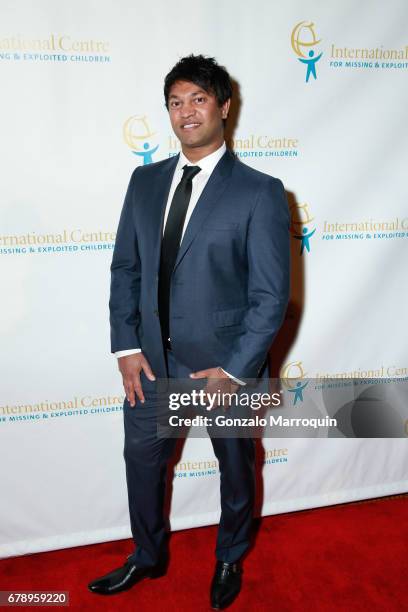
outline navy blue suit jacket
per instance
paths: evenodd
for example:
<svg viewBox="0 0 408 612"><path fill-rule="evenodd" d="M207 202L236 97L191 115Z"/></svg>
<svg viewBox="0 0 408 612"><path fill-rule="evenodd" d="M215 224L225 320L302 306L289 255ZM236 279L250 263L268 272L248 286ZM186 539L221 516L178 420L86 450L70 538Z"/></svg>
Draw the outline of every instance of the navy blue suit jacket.
<svg viewBox="0 0 408 612"><path fill-rule="evenodd" d="M228 150L216 166L194 209L181 243L172 278L170 304L170 336L175 357L194 371L219 366L237 378L256 378L264 365L270 347L284 317L289 295L289 214L284 190L281 181L251 168L241 162ZM141 347L156 377L167 377L158 312L158 278L164 213L172 179L178 161L175 157L137 168L132 175L121 214L111 268L110 322L112 352Z"/></svg>

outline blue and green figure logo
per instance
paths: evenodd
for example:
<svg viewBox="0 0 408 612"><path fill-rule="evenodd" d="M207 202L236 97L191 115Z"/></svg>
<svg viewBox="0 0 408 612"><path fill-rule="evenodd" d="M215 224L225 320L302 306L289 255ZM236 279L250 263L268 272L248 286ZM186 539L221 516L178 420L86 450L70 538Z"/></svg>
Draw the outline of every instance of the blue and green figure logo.
<svg viewBox="0 0 408 612"><path fill-rule="evenodd" d="M314 218L312 217L308 208L308 204L299 205L295 204L290 207L291 221L291 226L290 230L294 239L300 241L300 255L303 255L304 251L310 252L310 241L316 230L316 228L312 229L310 225Z"/></svg>
<svg viewBox="0 0 408 612"><path fill-rule="evenodd" d="M154 160L153 155L159 147L158 143L155 146L155 139L156 133L151 130L147 117L145 116L134 115L128 118L124 124L123 129L123 136L126 143L131 149L133 154L141 158L143 165L151 164Z"/></svg>
<svg viewBox="0 0 408 612"><path fill-rule="evenodd" d="M296 362L291 362L284 365L281 370L280 375L282 386L286 388L287 392L292 394L293 401L293 405L304 401L303 392L309 382L307 379L305 382L306 373L304 370L301 360Z"/></svg>
<svg viewBox="0 0 408 612"><path fill-rule="evenodd" d="M306 66L306 83L308 83L311 76L316 80L317 78L316 69L316 65L323 55L322 51L316 56L317 50L313 48L316 47L321 41L316 35L314 22L301 21L293 28L291 36L291 42L292 48L297 56L298 61Z"/></svg>

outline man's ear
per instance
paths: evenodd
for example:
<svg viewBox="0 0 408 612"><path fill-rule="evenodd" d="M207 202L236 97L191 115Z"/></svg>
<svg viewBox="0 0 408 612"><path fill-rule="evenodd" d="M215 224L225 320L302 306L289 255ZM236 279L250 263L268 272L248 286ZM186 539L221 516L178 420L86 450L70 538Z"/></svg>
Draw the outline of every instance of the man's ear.
<svg viewBox="0 0 408 612"><path fill-rule="evenodd" d="M225 101L223 105L221 106L222 118L223 120L227 119L228 114L230 106L231 101L230 97L229 99Z"/></svg>

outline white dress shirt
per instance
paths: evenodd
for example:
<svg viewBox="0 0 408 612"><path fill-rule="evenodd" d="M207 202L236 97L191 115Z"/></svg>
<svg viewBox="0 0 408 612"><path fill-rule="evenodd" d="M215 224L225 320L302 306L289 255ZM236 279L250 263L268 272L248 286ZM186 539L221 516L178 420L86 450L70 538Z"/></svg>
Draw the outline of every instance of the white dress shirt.
<svg viewBox="0 0 408 612"><path fill-rule="evenodd" d="M225 141L219 149L201 159L195 163L190 162L185 155L181 151L179 158L173 177L166 205L163 227L163 234L164 231L174 193L183 175L183 168L185 165L192 166L199 166L201 171L192 178L192 191L184 222L181 239L182 240L189 221L199 198L207 183L215 167L226 151ZM117 358L141 352L140 348L122 350L114 353ZM243 382L227 373L230 377L239 384L244 384Z"/></svg>

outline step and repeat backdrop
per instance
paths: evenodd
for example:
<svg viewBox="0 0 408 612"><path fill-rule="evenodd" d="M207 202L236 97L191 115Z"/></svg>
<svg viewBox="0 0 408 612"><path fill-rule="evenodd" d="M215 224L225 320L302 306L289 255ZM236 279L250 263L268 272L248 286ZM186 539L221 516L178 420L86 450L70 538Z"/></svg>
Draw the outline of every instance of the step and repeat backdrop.
<svg viewBox="0 0 408 612"><path fill-rule="evenodd" d="M284 181L292 217L292 294L287 316L271 355L271 367L287 378L362 377L402 377L408 375L406 326L408 218L406 170L408 166L406 104L408 68L407 3L403 0L359 2L348 0L329 2L292 0L286 3L258 0L251 5L241 0L166 1L94 0L3 0L0 7L1 135L0 233L1 351L0 439L1 455L0 553L1 557L130 537L123 457L122 386L115 358L110 353L108 317L109 268L117 223L129 178L134 167L176 155L180 146L171 131L162 93L163 77L181 56L195 52L216 57L234 76L237 96L227 137L241 161ZM258 456L263 480L257 511L272 514L407 491L408 452L405 438L318 439L312 438L264 439ZM219 471L209 440L189 438L175 462L171 514L172 530L219 522Z"/></svg>

